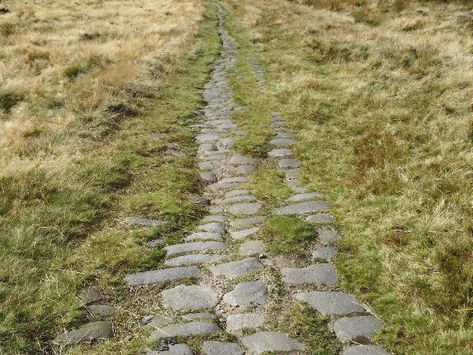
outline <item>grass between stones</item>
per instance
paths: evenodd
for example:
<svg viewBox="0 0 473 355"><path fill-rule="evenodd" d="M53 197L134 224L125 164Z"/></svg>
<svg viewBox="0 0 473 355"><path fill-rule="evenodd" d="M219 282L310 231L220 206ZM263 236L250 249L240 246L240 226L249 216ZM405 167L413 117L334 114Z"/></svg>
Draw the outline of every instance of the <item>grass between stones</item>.
<svg viewBox="0 0 473 355"><path fill-rule="evenodd" d="M87 313L76 296L85 285L94 284L100 286L106 301L118 308L114 320L116 337L93 348L79 346L72 353L137 353L141 351L142 340L130 340L130 333L137 331L141 317L148 312L152 314L159 285L131 292L123 285L123 274L133 271L146 270L158 266L164 254L159 244L153 249L144 247L145 241L158 239L169 244L177 241L202 215L202 208L191 202L189 195L200 190L193 157L195 131L188 125L197 122L193 112L201 106L201 91L219 47L214 6L208 4L208 11L187 51L174 66L171 79L166 77L155 96L143 102L147 113L121 122L112 136L95 144L94 148L59 173L42 168L31 169L22 176L0 178L0 217L1 221L0 296L2 304L0 312L0 348L2 353L36 353L52 351L48 341L64 328L69 329L86 321ZM167 225L151 229L129 228L123 222L123 218L137 216L167 220ZM170 143L175 144L184 153L182 157L166 158L162 154Z"/></svg>
<svg viewBox="0 0 473 355"><path fill-rule="evenodd" d="M358 2L355 6L351 1L229 1L235 14L247 28L268 68L267 93L298 135L297 154L302 161L303 176L313 191L324 191L333 205L332 210L345 235L339 244L341 255L336 261L344 287L371 306L386 323L376 340L395 354L420 353L424 354L467 353L473 351L472 310L473 251L471 198L473 182L471 174L473 143L471 70L472 50L471 23L468 19L471 4L453 1L447 4L435 1Z"/></svg>

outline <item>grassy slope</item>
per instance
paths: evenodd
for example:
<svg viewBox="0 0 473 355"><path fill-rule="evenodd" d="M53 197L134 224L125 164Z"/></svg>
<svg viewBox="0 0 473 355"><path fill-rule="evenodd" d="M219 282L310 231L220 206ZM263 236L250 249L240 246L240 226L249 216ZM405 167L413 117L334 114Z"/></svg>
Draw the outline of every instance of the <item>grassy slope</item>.
<svg viewBox="0 0 473 355"><path fill-rule="evenodd" d="M356 8L343 1L312 2L316 7L281 1L231 1L237 15L250 32L252 40L269 68L268 84L274 107L280 110L299 134L298 154L302 159L305 178L313 190L326 192L334 204L334 211L344 233L338 267L343 276L344 286L370 304L387 323L377 340L396 353L468 353L472 351L472 312L473 250L471 217L473 129L471 101L473 94L471 83L471 23L468 19L469 8L458 3L443 4L434 2L422 3L398 1L391 6L370 7L370 1Z"/></svg>
<svg viewBox="0 0 473 355"><path fill-rule="evenodd" d="M199 185L193 158L195 132L187 125L194 122L193 111L201 107L201 90L218 48L218 39L216 35L214 10L211 6L207 17L189 47L164 80L156 97L145 102L147 113L121 123L114 135L59 174L43 168L31 169L22 176L1 177L0 182L1 199L0 204L1 231L0 248L0 294L2 305L0 312L0 348L3 353L37 353L47 348L47 341L63 328L82 324L86 315L76 296L84 285L92 283L100 286L111 303L118 307L115 326L129 330L137 322L136 317L143 305L133 303L121 280L125 272L155 268L163 254L159 246L152 250L144 247L142 243L152 238L161 237L168 242L178 239L201 214L200 208L189 201L189 194L199 192ZM169 224L160 230L128 230L121 221L123 217L139 215L167 219ZM126 331L101 347L100 353L111 352L136 352L140 344L126 342ZM162 156L166 143L177 143L187 155L167 161Z"/></svg>

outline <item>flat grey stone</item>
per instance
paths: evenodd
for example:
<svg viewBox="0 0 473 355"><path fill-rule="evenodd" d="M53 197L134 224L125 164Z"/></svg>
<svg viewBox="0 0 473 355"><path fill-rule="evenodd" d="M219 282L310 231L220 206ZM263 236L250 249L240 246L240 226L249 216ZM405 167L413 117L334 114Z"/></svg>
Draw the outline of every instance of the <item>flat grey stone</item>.
<svg viewBox="0 0 473 355"><path fill-rule="evenodd" d="M376 345L354 345L348 347L342 351L341 355L391 355L391 353Z"/></svg>
<svg viewBox="0 0 473 355"><path fill-rule="evenodd" d="M238 229L245 228L256 225L264 223L266 217L262 216L253 216L246 218L242 219L230 220L230 227L233 229Z"/></svg>
<svg viewBox="0 0 473 355"><path fill-rule="evenodd" d="M213 172L209 171L205 171L200 174L201 180L208 183L213 183L217 182L217 178L215 174Z"/></svg>
<svg viewBox="0 0 473 355"><path fill-rule="evenodd" d="M92 316L97 317L107 317L111 316L115 313L115 309L113 306L107 305L97 304L99 305L91 305L87 306L87 310L91 313Z"/></svg>
<svg viewBox="0 0 473 355"><path fill-rule="evenodd" d="M318 259L328 260L332 260L337 254L337 249L333 247L321 247L313 252L312 257Z"/></svg>
<svg viewBox="0 0 473 355"><path fill-rule="evenodd" d="M338 282L338 277L334 268L332 264L328 263L322 263L303 268L286 268L281 270L282 277L282 281L287 284L293 285L310 284L308 285L326 286L330 287L336 285Z"/></svg>
<svg viewBox="0 0 473 355"><path fill-rule="evenodd" d="M330 224L335 222L332 216L328 214L323 213L319 213L317 214L308 216L306 219L307 222L315 224Z"/></svg>
<svg viewBox="0 0 473 355"><path fill-rule="evenodd" d="M166 290L161 293L164 306L175 310L187 309L194 310L208 309L214 307L218 302L218 296L214 291L209 288L200 286L192 285L188 286L184 285L180 285L170 289Z"/></svg>
<svg viewBox="0 0 473 355"><path fill-rule="evenodd" d="M260 354L268 352L288 352L303 351L305 348L304 344L295 340L291 338L286 334L277 332L262 332L251 335L242 337L241 341L245 348L247 348L250 354Z"/></svg>
<svg viewBox="0 0 473 355"><path fill-rule="evenodd" d="M253 258L247 258L247 259L220 264L212 266L209 269L214 276L223 276L227 278L233 278L243 276L249 273L262 269L263 265Z"/></svg>
<svg viewBox="0 0 473 355"><path fill-rule="evenodd" d="M210 189L216 192L222 191L235 188L235 187L240 185L240 183L236 182L228 182L224 183L220 181L217 182L209 186Z"/></svg>
<svg viewBox="0 0 473 355"><path fill-rule="evenodd" d="M206 241L204 242L195 242L179 244L167 246L163 248L168 253L165 255L169 256L182 253L196 252L200 252L208 250L224 250L227 246L224 242L210 241Z"/></svg>
<svg viewBox="0 0 473 355"><path fill-rule="evenodd" d="M248 313L244 314L232 314L227 317L226 326L226 330L230 332L238 332L244 329L254 329L263 326L265 321L264 319L264 315L255 313Z"/></svg>
<svg viewBox="0 0 473 355"><path fill-rule="evenodd" d="M198 204L204 206L208 206L210 203L211 202L207 199L198 195L195 195L193 194L189 196L189 198L193 203Z"/></svg>
<svg viewBox="0 0 473 355"><path fill-rule="evenodd" d="M179 324L169 325L157 330L151 334L150 339L155 341L160 339L167 338L182 337L186 337L198 335L202 335L215 333L221 330L217 324L209 322L194 321L194 322Z"/></svg>
<svg viewBox="0 0 473 355"><path fill-rule="evenodd" d="M172 258L165 261L165 265L177 267L178 266L184 266L204 264L217 262L225 258L225 255L205 254L188 254L190 255L185 255Z"/></svg>
<svg viewBox="0 0 473 355"><path fill-rule="evenodd" d="M199 168L202 170L215 170L223 166L223 162L218 160L209 160L207 161L202 161L198 163Z"/></svg>
<svg viewBox="0 0 473 355"><path fill-rule="evenodd" d="M182 318L185 320L216 320L217 318L215 314L209 313L189 313L184 315L180 318Z"/></svg>
<svg viewBox="0 0 473 355"><path fill-rule="evenodd" d="M251 215L255 214L262 208L262 204L260 203L238 203L240 204L235 204L231 206L228 208L228 212L234 215L244 216L245 215Z"/></svg>
<svg viewBox="0 0 473 355"><path fill-rule="evenodd" d="M80 293L79 297L82 303L85 305L98 301L102 299L102 296L98 288L94 286L90 286L83 289Z"/></svg>
<svg viewBox="0 0 473 355"><path fill-rule="evenodd" d="M298 202L303 201L315 199L320 199L324 197L323 194L317 192L313 192L311 193L304 193L295 195L289 198L288 201L294 202Z"/></svg>
<svg viewBox="0 0 473 355"><path fill-rule="evenodd" d="M318 311L324 316L347 315L354 313L362 313L366 312L366 308L360 303L352 295L341 292L323 292L316 291L312 292L302 293L296 295L296 299L307 303Z"/></svg>
<svg viewBox="0 0 473 355"><path fill-rule="evenodd" d="M166 222L165 221L159 220L155 220L146 218L132 217L127 217L129 218L125 218L125 222L130 226L136 226L154 227L162 225Z"/></svg>
<svg viewBox="0 0 473 355"><path fill-rule="evenodd" d="M203 221L206 222L212 222L225 223L227 219L224 215L211 215L204 217Z"/></svg>
<svg viewBox="0 0 473 355"><path fill-rule="evenodd" d="M223 300L226 303L230 305L247 305L251 303L262 304L266 303L268 295L267 294L267 287L264 283L257 281L252 281L250 282L244 282L240 283L230 292L224 295Z"/></svg>
<svg viewBox="0 0 473 355"><path fill-rule="evenodd" d="M329 205L326 201L311 201L307 202L303 202L286 206L279 208L274 213L278 215L299 214L314 213L327 209Z"/></svg>
<svg viewBox="0 0 473 355"><path fill-rule="evenodd" d="M346 342L353 341L362 344L366 344L370 342L372 337L379 329L383 324L383 322L377 318L371 315L369 316L360 316L340 318L333 322L332 328L340 342Z"/></svg>
<svg viewBox="0 0 473 355"><path fill-rule="evenodd" d="M205 240L216 240L214 241L222 240L223 238L221 233L211 232L196 232L191 234L185 238L186 241Z"/></svg>
<svg viewBox="0 0 473 355"><path fill-rule="evenodd" d="M205 134L200 134L196 137L197 141L202 142L215 142L220 139L220 135L217 133L203 133Z"/></svg>
<svg viewBox="0 0 473 355"><path fill-rule="evenodd" d="M229 198L237 196L246 195L247 195L251 192L249 190L245 189L240 189L236 190L233 190L229 191L225 194L225 198Z"/></svg>
<svg viewBox="0 0 473 355"><path fill-rule="evenodd" d="M249 175L253 173L256 169L256 166L252 165L239 165L235 167L233 171L235 174L242 175Z"/></svg>
<svg viewBox="0 0 473 355"><path fill-rule="evenodd" d="M284 158L289 157L293 155L292 150L285 148L277 148L279 149L274 149L268 152L268 156L272 158Z"/></svg>
<svg viewBox="0 0 473 355"><path fill-rule="evenodd" d="M234 138L228 137L221 139L217 142L217 145L220 150L226 150L230 148L234 143Z"/></svg>
<svg viewBox="0 0 473 355"><path fill-rule="evenodd" d="M294 168L296 169L291 169L285 170L285 176L286 180L292 180L299 179L301 172L302 171L298 168Z"/></svg>
<svg viewBox="0 0 473 355"><path fill-rule="evenodd" d="M238 176L234 177L227 177L220 180L219 182L223 184L228 183L244 183L248 182L248 178L244 176Z"/></svg>
<svg viewBox="0 0 473 355"><path fill-rule="evenodd" d="M111 338L113 335L113 329L111 321L98 321L94 322L88 323L75 330L70 331L60 334L55 338L54 343L58 344L67 345L73 345L81 343L88 343L103 339Z"/></svg>
<svg viewBox="0 0 473 355"><path fill-rule="evenodd" d="M281 138L285 138L292 139L294 137L293 133L283 130L279 130L279 132L277 132L276 136Z"/></svg>
<svg viewBox="0 0 473 355"><path fill-rule="evenodd" d="M198 229L206 232L223 233L224 233L225 229L224 225L220 223L215 222L211 222L197 227Z"/></svg>
<svg viewBox="0 0 473 355"><path fill-rule="evenodd" d="M252 228L246 229L238 231L231 232L230 235L232 239L239 240L243 239L247 237L255 234L257 233L262 229L259 227L254 227Z"/></svg>
<svg viewBox="0 0 473 355"><path fill-rule="evenodd" d="M235 155L230 158L229 163L235 165L256 165L258 161L256 159L246 156L239 155Z"/></svg>
<svg viewBox="0 0 473 355"><path fill-rule="evenodd" d="M239 196L238 196L226 198L220 201L220 204L225 205L243 202L254 201L256 201L256 197L247 195L241 195Z"/></svg>
<svg viewBox="0 0 473 355"><path fill-rule="evenodd" d="M266 249L262 241L258 240L250 240L241 244L240 249L239 247L239 252L241 256L257 256L266 251Z"/></svg>
<svg viewBox="0 0 473 355"><path fill-rule="evenodd" d="M164 326L166 326L174 323L176 319L172 316L168 315L155 315L147 325L148 327L157 328L161 328Z"/></svg>
<svg viewBox="0 0 473 355"><path fill-rule="evenodd" d="M154 270L127 275L124 280L130 285L133 286L141 286L156 283L167 281L171 281L176 280L190 278L199 278L201 274L200 270L194 266L187 267L179 267L164 269Z"/></svg>
<svg viewBox="0 0 473 355"><path fill-rule="evenodd" d="M278 167L282 169L297 168L300 166L300 160L296 159L282 159L278 161Z"/></svg>
<svg viewBox="0 0 473 355"><path fill-rule="evenodd" d="M177 344L173 345L168 345L168 350L156 351L149 351L145 354L150 355L193 355L193 353L189 345L185 344Z"/></svg>
<svg viewBox="0 0 473 355"><path fill-rule="evenodd" d="M199 152L205 152L218 151L218 150L217 146L213 143L204 143L200 145L198 149Z"/></svg>
<svg viewBox="0 0 473 355"><path fill-rule="evenodd" d="M329 245L332 244L340 239L340 236L336 230L334 230L327 228L319 228L318 231L318 238L321 244L325 245Z"/></svg>
<svg viewBox="0 0 473 355"><path fill-rule="evenodd" d="M238 343L232 343L213 341L207 341L203 343L202 352L207 355L243 355L244 353L242 349Z"/></svg>

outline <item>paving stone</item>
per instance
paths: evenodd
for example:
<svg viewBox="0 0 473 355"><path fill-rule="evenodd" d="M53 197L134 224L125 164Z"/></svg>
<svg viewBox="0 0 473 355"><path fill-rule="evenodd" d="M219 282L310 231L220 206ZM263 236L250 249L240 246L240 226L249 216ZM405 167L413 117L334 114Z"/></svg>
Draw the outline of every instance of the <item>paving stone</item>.
<svg viewBox="0 0 473 355"><path fill-rule="evenodd" d="M333 322L332 328L340 342L346 342L353 341L357 343L364 344L369 343L372 337L379 329L383 324L383 322L377 318L371 315L369 316L361 316L340 318Z"/></svg>
<svg viewBox="0 0 473 355"><path fill-rule="evenodd" d="M244 314L232 314L227 317L226 326L226 330L230 332L238 332L244 329L254 329L263 326L265 321L264 319L264 315L255 313L248 313Z"/></svg>
<svg viewBox="0 0 473 355"><path fill-rule="evenodd" d="M161 328L168 325L175 323L176 319L175 317L168 315L156 315L146 324L148 327L157 328Z"/></svg>
<svg viewBox="0 0 473 355"><path fill-rule="evenodd" d="M321 247L313 252L312 257L317 259L332 260L337 254L337 249L333 247Z"/></svg>
<svg viewBox="0 0 473 355"><path fill-rule="evenodd" d="M262 241L258 240L250 240L245 242L240 246L239 251L240 255L243 256L257 256L266 251L266 249Z"/></svg>
<svg viewBox="0 0 473 355"><path fill-rule="evenodd" d="M190 255L185 255L172 258L165 261L165 265L170 266L184 266L204 264L213 263L220 261L226 257L224 255L206 254L188 254Z"/></svg>
<svg viewBox="0 0 473 355"><path fill-rule="evenodd" d="M177 254L193 252L200 252L208 250L218 251L224 249L228 246L223 242L211 241L206 241L204 242L194 242L172 245L170 245L163 248L168 253L165 255L169 256Z"/></svg>
<svg viewBox="0 0 473 355"><path fill-rule="evenodd" d="M79 297L82 303L85 305L98 301L102 299L102 296L98 288L94 286L90 286L83 289L80 293Z"/></svg>
<svg viewBox="0 0 473 355"><path fill-rule="evenodd" d="M278 167L282 169L297 168L300 166L300 160L296 159L282 159L278 161Z"/></svg>
<svg viewBox="0 0 473 355"><path fill-rule="evenodd" d="M328 208L328 203L324 201L309 201L307 202L303 202L282 207L277 209L274 213L278 215L299 214L313 213L321 211Z"/></svg>
<svg viewBox="0 0 473 355"><path fill-rule="evenodd" d="M250 194L250 191L246 189L240 189L236 190L229 191L225 194L225 198L229 198L242 195L246 195Z"/></svg>
<svg viewBox="0 0 473 355"><path fill-rule="evenodd" d="M256 166L254 165L238 165L238 166L233 169L235 170L231 170L236 174L240 175L244 175L246 176L251 174L256 171Z"/></svg>
<svg viewBox="0 0 473 355"><path fill-rule="evenodd" d="M249 282L244 282L237 284L235 288L230 292L224 295L223 300L226 303L230 305L247 305L251 303L262 304L266 303L268 295L267 294L267 287L264 283L257 281L253 281Z"/></svg>
<svg viewBox="0 0 473 355"><path fill-rule="evenodd" d="M164 224L166 222L162 220L155 220L146 218L132 217L127 217L129 218L125 218L125 222L130 226L139 226L152 227L156 227Z"/></svg>
<svg viewBox="0 0 473 355"><path fill-rule="evenodd" d="M282 281L287 284L294 285L308 284L312 284L320 286L326 286L330 287L336 285L338 282L338 277L334 268L332 264L328 263L322 263L303 268L286 268L281 270L282 277Z"/></svg>
<svg viewBox="0 0 473 355"><path fill-rule="evenodd" d="M279 352L277 353L286 352L303 351L305 348L304 344L295 340L291 338L286 334L277 332L262 332L251 335L242 337L241 341L245 348L247 348L250 354L262 354L268 352Z"/></svg>
<svg viewBox="0 0 473 355"><path fill-rule="evenodd" d="M295 144L295 142L293 139L287 138L278 137L273 139L269 142L269 143L276 146L289 146Z"/></svg>
<svg viewBox="0 0 473 355"><path fill-rule="evenodd" d="M209 271L210 270L214 276L223 276L227 278L233 278L243 276L249 273L262 269L263 265L254 258L247 258L247 259L220 264L209 267Z"/></svg>
<svg viewBox="0 0 473 355"><path fill-rule="evenodd" d="M203 343L202 352L207 355L243 355L244 353L242 349L238 343L233 343L213 341L207 341Z"/></svg>
<svg viewBox="0 0 473 355"><path fill-rule="evenodd" d="M235 155L230 158L229 163L235 165L255 165L258 163L257 159L252 158L250 157L239 155Z"/></svg>
<svg viewBox="0 0 473 355"><path fill-rule="evenodd" d="M247 201L256 201L256 197L247 195L241 195L239 196L238 196L226 198L220 201L220 204L225 205L243 202Z"/></svg>
<svg viewBox="0 0 473 355"><path fill-rule="evenodd" d="M239 240L243 239L247 237L255 234L257 233L262 229L259 227L254 227L252 228L246 229L238 231L231 232L230 235L232 239Z"/></svg>
<svg viewBox="0 0 473 355"><path fill-rule="evenodd" d="M207 161L202 161L198 163L199 168L202 170L215 170L223 166L223 162L219 160L209 160Z"/></svg>
<svg viewBox="0 0 473 355"><path fill-rule="evenodd" d="M196 137L197 141L202 142L216 142L219 138L220 140L220 134L216 133L203 133L205 134L200 134Z"/></svg>
<svg viewBox="0 0 473 355"><path fill-rule="evenodd" d="M251 215L255 214L261 209L262 205L261 203L242 203L238 204L234 204L228 208L228 212L234 215L240 215L242 216L247 215Z"/></svg>
<svg viewBox="0 0 473 355"><path fill-rule="evenodd" d="M223 183L220 181L217 182L209 186L210 189L216 192L221 191L222 191L234 188L240 185L240 183L236 182L227 183Z"/></svg>
<svg viewBox="0 0 473 355"><path fill-rule="evenodd" d="M210 313L189 313L184 315L180 318L182 318L185 320L216 320L217 318L218 317L214 314Z"/></svg>
<svg viewBox="0 0 473 355"><path fill-rule="evenodd" d="M210 215L203 218L204 223L205 222L213 222L222 223L222 224L226 222L227 220L227 218L223 215Z"/></svg>
<svg viewBox="0 0 473 355"><path fill-rule="evenodd" d="M248 177L242 176L237 176L235 177L227 177L223 179L220 180L220 183L224 184L227 183L244 183L248 182Z"/></svg>
<svg viewBox="0 0 473 355"><path fill-rule="evenodd" d="M238 229L245 228L256 225L264 223L264 222L266 218L263 216L254 216L242 219L230 220L230 227L233 229Z"/></svg>
<svg viewBox="0 0 473 355"><path fill-rule="evenodd" d="M165 338L184 337L209 334L215 333L221 330L217 324L209 322L194 321L194 322L179 324L169 325L157 330L150 335L150 340L157 340Z"/></svg>
<svg viewBox="0 0 473 355"><path fill-rule="evenodd" d="M376 345L354 345L348 347L342 351L341 355L390 355L392 354L388 352L382 348Z"/></svg>
<svg viewBox="0 0 473 355"><path fill-rule="evenodd" d="M306 221L310 223L317 224L330 224L335 222L333 217L331 215L323 213L319 213L317 214L311 215L306 218Z"/></svg>
<svg viewBox="0 0 473 355"><path fill-rule="evenodd" d="M318 239L321 244L325 245L329 245L339 240L340 236L336 230L334 230L327 228L319 228L318 231Z"/></svg>
<svg viewBox="0 0 473 355"><path fill-rule="evenodd" d="M207 199L198 195L195 195L193 194L189 196L189 198L193 203L198 204L203 206L207 206L210 205L210 201Z"/></svg>
<svg viewBox="0 0 473 355"><path fill-rule="evenodd" d="M193 285L188 286L184 285L180 285L170 289L165 290L161 293L164 306L175 310L187 309L196 310L207 309L215 306L218 302L218 296L212 289L205 287Z"/></svg>
<svg viewBox="0 0 473 355"><path fill-rule="evenodd" d="M225 229L224 225L220 223L212 222L213 223L209 223L202 225L198 226L198 229L206 232L223 233L224 233Z"/></svg>
<svg viewBox="0 0 473 355"><path fill-rule="evenodd" d="M283 130L279 130L276 135L277 137L284 138L291 138L291 140L294 136L294 134L290 132Z"/></svg>
<svg viewBox="0 0 473 355"><path fill-rule="evenodd" d="M200 269L194 266L187 267L179 267L164 269L154 270L143 272L136 273L125 276L125 281L132 286L140 286L166 281L170 281L189 278L199 278L201 275Z"/></svg>
<svg viewBox="0 0 473 355"><path fill-rule="evenodd" d="M294 202L307 201L305 200L320 199L324 197L324 195L323 194L316 192L312 192L310 193L304 193L295 195L289 198L288 201Z"/></svg>
<svg viewBox="0 0 473 355"><path fill-rule="evenodd" d="M91 313L92 316L97 317L107 317L111 316L115 313L115 309L113 306L107 305L99 304L97 305L91 305L87 306L87 310Z"/></svg>
<svg viewBox="0 0 473 355"><path fill-rule="evenodd" d="M346 315L354 313L362 313L366 312L365 307L355 299L352 295L341 292L331 292L313 291L315 292L301 293L296 295L296 299L307 303L313 307L323 315L325 316Z"/></svg>
<svg viewBox="0 0 473 355"><path fill-rule="evenodd" d="M70 331L60 334L55 338L54 343L64 345L73 345L81 343L88 343L103 339L111 338L113 335L113 329L111 321L98 321L94 322L88 323L75 330Z"/></svg>
<svg viewBox="0 0 473 355"><path fill-rule="evenodd" d="M222 234L221 233L211 232L196 232L191 234L185 238L186 241L203 240L222 240L223 238Z"/></svg>
<svg viewBox="0 0 473 355"><path fill-rule="evenodd" d="M294 180L299 179L299 178L301 174L301 170L298 168L294 168L296 169L289 169L285 170L285 179L289 181L290 180Z"/></svg>
<svg viewBox="0 0 473 355"><path fill-rule="evenodd" d="M217 146L213 143L204 143L200 145L198 149L199 152L207 152L218 151L218 150Z"/></svg>
<svg viewBox="0 0 473 355"><path fill-rule="evenodd" d="M174 345L170 345L168 346L168 350L154 351L149 351L148 350L147 355L193 355L193 353L189 345L185 344L176 344Z"/></svg>
<svg viewBox="0 0 473 355"><path fill-rule="evenodd" d="M220 214L224 212L224 210L222 206L212 205L209 208L209 212L213 214Z"/></svg>
<svg viewBox="0 0 473 355"><path fill-rule="evenodd" d="M213 183L217 182L217 178L215 174L214 173L210 171L205 171L207 172L202 172L200 175L202 181L209 183Z"/></svg>
<svg viewBox="0 0 473 355"><path fill-rule="evenodd" d="M235 142L234 138L229 137L225 137L227 138L220 139L217 143L218 148L221 150L226 150L230 148L234 143Z"/></svg>
<svg viewBox="0 0 473 355"><path fill-rule="evenodd" d="M268 156L272 158L284 158L289 157L293 155L292 150L285 148L276 148L278 149L274 149L268 152Z"/></svg>

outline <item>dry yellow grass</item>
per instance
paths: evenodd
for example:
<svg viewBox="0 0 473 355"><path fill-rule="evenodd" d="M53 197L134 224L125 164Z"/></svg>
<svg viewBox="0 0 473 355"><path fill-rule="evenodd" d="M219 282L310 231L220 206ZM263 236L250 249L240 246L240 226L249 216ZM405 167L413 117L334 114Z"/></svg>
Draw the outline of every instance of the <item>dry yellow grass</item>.
<svg viewBox="0 0 473 355"><path fill-rule="evenodd" d="M163 74L171 72L173 66L187 49L186 44L196 32L203 15L203 7L200 1L143 0L131 1L115 1L93 0L79 2L58 0L30 1L7 1L1 3L11 11L0 18L0 174L14 174L18 171L46 165L49 169L61 169L93 140L102 137L114 129L117 122L123 117L135 114L139 109L136 104L140 99L154 94Z"/></svg>

